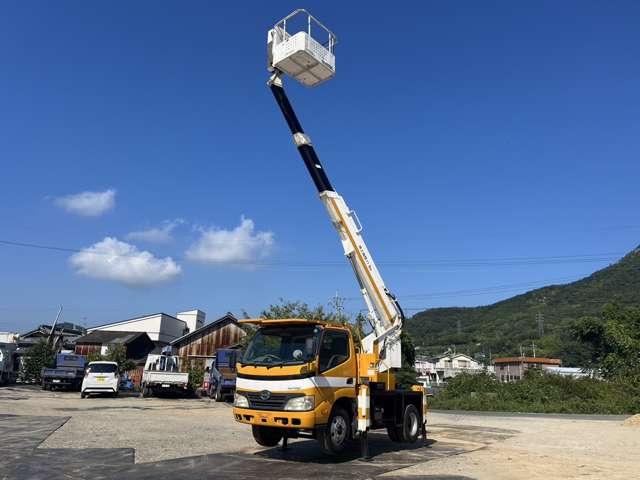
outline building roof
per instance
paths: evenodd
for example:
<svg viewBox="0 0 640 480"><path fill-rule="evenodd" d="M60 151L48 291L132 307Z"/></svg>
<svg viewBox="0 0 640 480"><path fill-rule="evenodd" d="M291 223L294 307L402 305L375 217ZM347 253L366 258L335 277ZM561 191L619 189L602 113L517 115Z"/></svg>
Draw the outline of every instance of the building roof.
<svg viewBox="0 0 640 480"><path fill-rule="evenodd" d="M550 365L554 365L561 366L561 360L552 358L540 357L499 357L493 359L493 364L501 364L514 363L518 364L523 363L528 363Z"/></svg>
<svg viewBox="0 0 640 480"><path fill-rule="evenodd" d="M478 363L478 361L468 355L461 353L443 353L443 354L432 356L426 356L416 355L416 361L428 362L432 363L436 363L442 359L447 357L452 360L461 357L463 357L471 361Z"/></svg>
<svg viewBox="0 0 640 480"><path fill-rule="evenodd" d="M75 344L98 344L102 345L109 344L127 344L132 342L142 336L146 336L150 343L151 341L146 332L109 331L95 330L77 339Z"/></svg>
<svg viewBox="0 0 640 480"><path fill-rule="evenodd" d="M88 331L93 331L97 329L119 325L133 322L146 319L152 317L159 315L169 317L186 325L186 322L183 320L181 320L174 316L163 312L159 312L150 314L138 316L124 320L103 324L87 328Z"/></svg>
<svg viewBox="0 0 640 480"><path fill-rule="evenodd" d="M55 327L54 331L56 334L66 336L81 335L85 332L80 328L69 328L68 326L72 324L65 323L64 325L59 324ZM20 335L21 339L27 337L37 334L44 334L49 335L51 331L51 325L42 324L35 328Z"/></svg>
<svg viewBox="0 0 640 480"><path fill-rule="evenodd" d="M228 312L224 316L205 325L197 329L171 341L168 345L175 346L179 346L187 342L192 338L206 333L214 329L219 328L229 323L237 323L238 321L232 313Z"/></svg>

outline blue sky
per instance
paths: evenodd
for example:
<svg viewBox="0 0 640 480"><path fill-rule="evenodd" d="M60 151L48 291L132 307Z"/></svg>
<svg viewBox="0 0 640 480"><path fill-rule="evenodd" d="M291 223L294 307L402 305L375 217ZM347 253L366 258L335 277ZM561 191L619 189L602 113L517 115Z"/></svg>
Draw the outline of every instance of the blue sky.
<svg viewBox="0 0 640 480"><path fill-rule="evenodd" d="M266 85L265 44L267 28L300 4L291 2L66 2L5 2L0 20L0 240L81 250L90 248L123 253L139 265L99 265L89 254L0 245L0 330L22 330L54 318L58 304L65 304L65 320L92 325L145 313L203 308L210 318L228 311L253 314L282 297L324 304L337 292L347 298L347 311L356 312L363 307L350 269ZM335 186L363 221L366 239L386 281L410 313L422 307L486 304L544 284L571 281L602 267L639 244L640 104L640 5L636 2L421 2L407 5L370 2L365 10L345 2L310 2L305 5L339 35L336 79L311 91L288 80L288 93ZM246 259L266 265L237 265Z"/></svg>

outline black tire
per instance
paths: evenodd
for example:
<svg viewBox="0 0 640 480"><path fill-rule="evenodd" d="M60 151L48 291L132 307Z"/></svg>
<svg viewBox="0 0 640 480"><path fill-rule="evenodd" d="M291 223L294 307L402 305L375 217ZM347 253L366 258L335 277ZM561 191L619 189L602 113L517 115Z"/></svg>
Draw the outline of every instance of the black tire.
<svg viewBox="0 0 640 480"><path fill-rule="evenodd" d="M326 454L335 455L343 452L347 447L351 440L351 419L349 415L343 408L336 406L333 410L329 418L327 425L319 433L318 438L321 448Z"/></svg>
<svg viewBox="0 0 640 480"><path fill-rule="evenodd" d="M224 401L223 400L223 396L221 391L217 391L215 395L215 401L218 402Z"/></svg>
<svg viewBox="0 0 640 480"><path fill-rule="evenodd" d="M415 443L420 435L421 429L421 416L414 404L410 404L406 406L403 416L401 435L401 440L405 443Z"/></svg>
<svg viewBox="0 0 640 480"><path fill-rule="evenodd" d="M252 429L253 437L258 444L265 447L271 447L276 446L283 437L283 433L282 429L274 427L270 427L254 425L253 424Z"/></svg>
<svg viewBox="0 0 640 480"><path fill-rule="evenodd" d="M83 399L87 397L85 396L88 395L84 392L81 392L80 396L82 400Z"/></svg>

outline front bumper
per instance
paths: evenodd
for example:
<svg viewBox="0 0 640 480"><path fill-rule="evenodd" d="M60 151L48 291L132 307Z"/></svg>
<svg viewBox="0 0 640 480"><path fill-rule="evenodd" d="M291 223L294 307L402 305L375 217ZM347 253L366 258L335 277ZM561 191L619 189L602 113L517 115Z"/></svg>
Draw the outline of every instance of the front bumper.
<svg viewBox="0 0 640 480"><path fill-rule="evenodd" d="M235 420L241 423L264 426L297 429L314 429L316 426L315 415L315 411L306 411L302 412L296 411L269 411L244 408L234 407L233 412Z"/></svg>

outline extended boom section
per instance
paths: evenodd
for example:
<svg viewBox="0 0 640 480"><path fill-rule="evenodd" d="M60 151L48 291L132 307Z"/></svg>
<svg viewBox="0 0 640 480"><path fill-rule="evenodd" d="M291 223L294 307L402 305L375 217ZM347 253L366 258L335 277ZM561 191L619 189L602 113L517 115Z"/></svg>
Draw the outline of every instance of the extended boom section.
<svg viewBox="0 0 640 480"><path fill-rule="evenodd" d="M403 313L396 299L387 289L362 236L362 226L355 212L349 208L344 200L333 188L308 136L304 131L283 88L280 73L276 72L269 81L269 86L290 129L297 148L334 226L338 232L345 254L353 269L368 310L368 316L373 332L362 340L364 352L373 353L377 350L380 360L378 369L381 373L389 368L401 368L400 330L403 322Z"/></svg>

